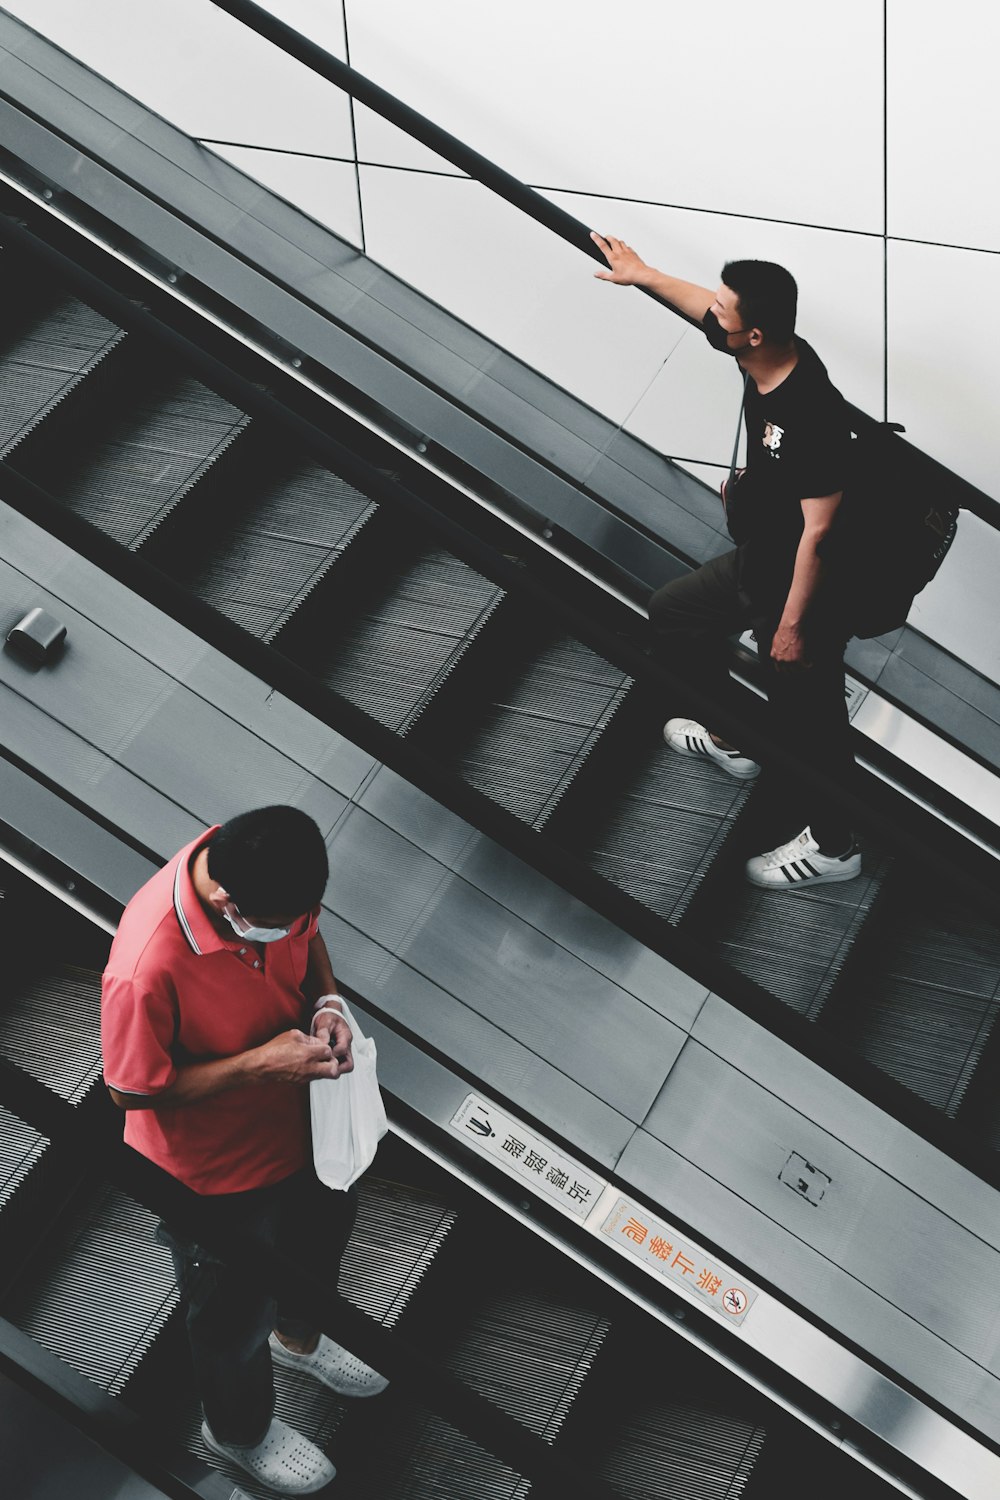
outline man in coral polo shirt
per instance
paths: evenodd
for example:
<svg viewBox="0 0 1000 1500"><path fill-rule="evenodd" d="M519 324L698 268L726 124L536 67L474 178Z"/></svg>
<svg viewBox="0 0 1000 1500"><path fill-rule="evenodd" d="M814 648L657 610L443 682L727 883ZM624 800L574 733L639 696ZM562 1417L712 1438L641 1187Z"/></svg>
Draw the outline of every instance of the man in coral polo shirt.
<svg viewBox="0 0 1000 1500"><path fill-rule="evenodd" d="M206 1239L213 1228L297 1257L304 1267L335 1274L354 1220L354 1196L322 1188L312 1169L307 1088L313 1078L335 1078L353 1068L350 1031L337 1005L337 986L318 924L319 903L329 874L324 840L314 821L296 808L278 806L249 811L209 831L182 850L135 895L123 914L102 983L102 1027L105 1080L114 1102L125 1111L125 1141L196 1192ZM369 1396L384 1389L386 1380L316 1330L314 1310L260 1297L204 1248L161 1225L158 1236L171 1247L184 1305L195 1373L204 1412L203 1436L208 1447L282 1493L305 1494L325 1486L336 1472L323 1451L274 1415L272 1360L311 1375L342 1395Z"/></svg>

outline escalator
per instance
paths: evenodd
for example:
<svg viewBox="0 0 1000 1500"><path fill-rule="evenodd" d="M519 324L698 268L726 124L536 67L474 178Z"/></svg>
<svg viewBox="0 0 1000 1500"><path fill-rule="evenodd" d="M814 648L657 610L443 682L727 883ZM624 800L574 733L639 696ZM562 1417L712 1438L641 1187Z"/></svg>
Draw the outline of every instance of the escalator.
<svg viewBox="0 0 1000 1500"><path fill-rule="evenodd" d="M348 381L335 366L338 403L309 399L267 361L219 333L220 301L164 316L165 299L135 276L123 278L80 240L80 261L107 274L109 290L27 249L45 217L4 189L10 232L2 257L11 310L0 343L0 497L263 679L334 729L590 903L578 920L595 953L614 921L842 1078L918 1134L915 1176L928 1139L989 1182L997 1182L1000 938L990 910L934 880L887 835L865 833L862 880L780 900L744 887L741 862L759 847L766 795L664 751L659 727L676 710L643 660L637 619L534 545L486 467L463 469L464 493L434 475L420 490L415 432L393 445L391 412L348 414ZM677 1493L682 1471L696 1494L765 1493L795 1470L865 1486L788 1431L714 1392L717 1370L649 1345L646 1325L607 1307L600 1292L479 1203L396 1142L379 1161L389 1180L368 1183L350 1295L373 1316L439 1345L451 1367L626 1492ZM149 1213L103 1182L74 1183L54 1150L10 1114L6 1119L4 1316L144 1413L165 1410L186 1385L171 1282L148 1242ZM527 1483L406 1403L384 1433L379 1415L310 1408L311 1431L334 1444L346 1494L525 1495ZM40 1049L37 1032L69 1010L92 1013L100 954L85 959L93 934L41 980L10 989L2 1045L26 1069L53 1058L45 1082L82 1109L100 1109L94 1031L82 1024L78 1064L55 1031ZM380 886L336 893L339 952L362 905L390 956L404 951L419 898L403 865ZM111 760L143 736L145 708L109 694L70 795L85 809ZM214 805L220 778L176 773L177 745L145 743L141 774L187 815ZM531 970L523 952L501 946L469 981L502 1035L511 986ZM940 824L869 783L867 791L915 841L938 847ZM567 1021L538 1006L528 1049L546 1059ZM465 837L428 798L420 831L433 849ZM549 936L550 905L523 867L508 874L538 906L537 941ZM528 1075L498 1051L490 1079L501 1100ZM372 985L376 1015L411 1039L416 1024ZM96 1297L106 1263L118 1268L86 1328L75 1328L81 1298ZM174 1431L197 1446L196 1412L172 1408ZM140 1256L148 1271L123 1297L121 1283ZM159 859L182 841L165 835L144 847ZM124 643L137 617L129 610L112 628ZM372 1279L389 1237L400 1253ZM521 1405L526 1368L538 1370L528 1406ZM56 673L44 710L58 720ZM35 909L15 879L10 903ZM520 1106L546 1126L543 1098L529 1105ZM273 792L296 800L301 780ZM577 1141L557 1107L558 1133Z"/></svg>
<svg viewBox="0 0 1000 1500"><path fill-rule="evenodd" d="M5 337L0 380L20 393L0 456L25 479L163 572L460 781L471 786L671 927L933 1106L994 1145L1000 1129L994 1079L1000 1002L1000 937L995 922L933 888L925 875L867 838L861 879L779 900L743 884L741 863L760 837L762 790L735 784L712 767L664 752L658 729L672 705L569 632L559 611L501 585L383 497L388 470L369 465L367 492L310 456L278 425L250 417L147 338L124 330L14 257L7 257L20 321Z"/></svg>
<svg viewBox="0 0 1000 1500"><path fill-rule="evenodd" d="M616 1492L685 1500L764 1496L807 1464L823 1471L819 1495L839 1493L847 1475L860 1500L897 1493L889 1484L852 1464L766 1399L505 1216L390 1135L361 1187L360 1215L341 1270L341 1291L370 1318L402 1337L547 1441L573 1465ZM207 1454L203 1448L169 1253L152 1239L156 1215L94 1170L72 1171L66 1146L47 1141L5 1110L0 1138L4 1184L0 1207L0 1315L102 1391L115 1396L182 1447L260 1500L269 1494ZM0 1015L0 1058L71 1104L81 1120L115 1126L99 1070L99 987L109 936L17 872L1 866L0 928L7 949L21 955L9 968ZM292 1372L276 1369L278 1411L332 1454L338 1466L337 1494L405 1500L473 1500L559 1493L520 1476L419 1401L419 1393L393 1388L376 1401L351 1405Z"/></svg>

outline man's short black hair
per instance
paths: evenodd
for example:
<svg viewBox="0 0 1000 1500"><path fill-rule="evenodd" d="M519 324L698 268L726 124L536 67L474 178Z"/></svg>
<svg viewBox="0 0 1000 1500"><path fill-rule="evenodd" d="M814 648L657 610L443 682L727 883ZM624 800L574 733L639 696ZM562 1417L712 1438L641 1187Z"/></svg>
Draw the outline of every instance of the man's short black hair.
<svg viewBox="0 0 1000 1500"><path fill-rule="evenodd" d="M794 334L797 305L797 288L795 280L785 268L774 263L758 260L729 261L723 268L721 279L738 297L741 321L745 327L758 328L769 343L787 344Z"/></svg>
<svg viewBox="0 0 1000 1500"><path fill-rule="evenodd" d="M277 805L245 812L223 823L207 846L209 875L227 891L243 916L302 915L319 904L328 879L329 869L325 844L318 826L309 815L292 806Z"/></svg>

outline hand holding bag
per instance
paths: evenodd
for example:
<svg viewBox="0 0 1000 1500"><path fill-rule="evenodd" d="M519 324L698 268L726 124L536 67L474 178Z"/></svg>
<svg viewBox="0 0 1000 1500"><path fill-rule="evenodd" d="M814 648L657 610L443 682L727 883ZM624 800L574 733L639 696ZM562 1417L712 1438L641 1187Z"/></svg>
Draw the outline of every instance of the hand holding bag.
<svg viewBox="0 0 1000 1500"><path fill-rule="evenodd" d="M353 1070L336 1078L314 1079L309 1083L314 1165L319 1180L331 1188L345 1190L366 1170L374 1158L379 1141L389 1128L376 1076L376 1048L374 1040L363 1035L343 996L338 996L340 1008L352 1034Z"/></svg>

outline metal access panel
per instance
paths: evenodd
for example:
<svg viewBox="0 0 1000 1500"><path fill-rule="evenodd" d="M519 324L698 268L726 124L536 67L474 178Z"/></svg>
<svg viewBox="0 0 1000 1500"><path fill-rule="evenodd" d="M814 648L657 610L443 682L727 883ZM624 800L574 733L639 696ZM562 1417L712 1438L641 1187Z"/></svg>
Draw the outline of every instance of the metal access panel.
<svg viewBox="0 0 1000 1500"><path fill-rule="evenodd" d="M684 1214L698 1212L706 1233L736 1235L748 1264L769 1281L775 1280L819 1321L836 1328L990 1437L1000 1441L1000 1319L981 1294L1000 1273L1000 1223L995 1192L929 1147L916 1144L909 1132L802 1056L745 1021L714 995L706 1004L654 1107L617 1166L644 1193L653 1185Z"/></svg>

